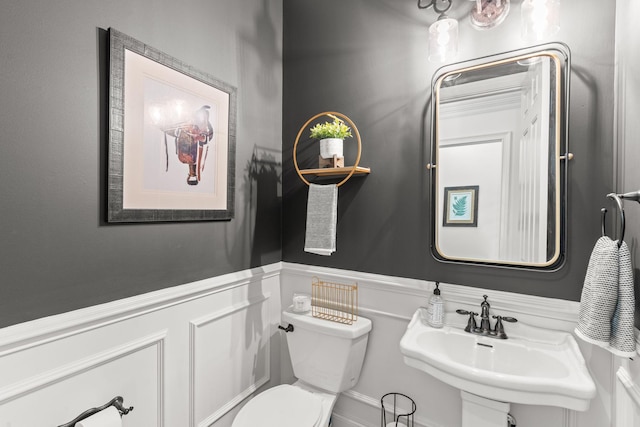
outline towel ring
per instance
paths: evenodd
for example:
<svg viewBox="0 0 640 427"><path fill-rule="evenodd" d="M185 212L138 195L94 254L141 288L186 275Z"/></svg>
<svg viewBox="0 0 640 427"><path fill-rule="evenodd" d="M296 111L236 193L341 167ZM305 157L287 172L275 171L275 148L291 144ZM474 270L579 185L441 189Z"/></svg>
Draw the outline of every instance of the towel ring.
<svg viewBox="0 0 640 427"><path fill-rule="evenodd" d="M311 122L322 116L337 116L349 123L350 126L354 131L358 146L358 150L355 162L347 176L335 186L339 187L351 178L356 171L361 157L361 140L359 132L356 126L351 119L350 119L345 115L341 113L328 111L317 114L312 117L300 128L295 141L293 149L293 160L296 171L301 180L308 186L311 184L302 174L297 161L297 148L301 135Z"/></svg>
<svg viewBox="0 0 640 427"><path fill-rule="evenodd" d="M625 216L623 207L621 199L616 193L611 193L606 196L612 199L616 202L620 216L620 236L618 240L618 246L619 248L624 240L625 228ZM602 231L602 235L605 236L605 222L606 212L607 212L606 208L601 208L601 219L602 223L601 225Z"/></svg>

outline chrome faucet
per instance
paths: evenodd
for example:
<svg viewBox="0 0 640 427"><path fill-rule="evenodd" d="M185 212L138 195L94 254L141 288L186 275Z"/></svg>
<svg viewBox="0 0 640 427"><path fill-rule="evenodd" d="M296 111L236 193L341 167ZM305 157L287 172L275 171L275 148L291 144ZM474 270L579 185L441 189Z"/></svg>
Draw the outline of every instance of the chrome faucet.
<svg viewBox="0 0 640 427"><path fill-rule="evenodd" d="M481 311L480 315L481 319L480 325L478 328L475 317L479 314L474 312L460 309L456 310L457 313L463 315L468 315L469 319L467 325L464 330L469 333L501 339L507 339L508 337L505 332L503 324L503 321L511 323L517 322L517 318L497 315L490 316L490 303L487 301L488 295L483 295L484 300L481 304ZM490 317L493 317L496 321L493 330L491 326Z"/></svg>

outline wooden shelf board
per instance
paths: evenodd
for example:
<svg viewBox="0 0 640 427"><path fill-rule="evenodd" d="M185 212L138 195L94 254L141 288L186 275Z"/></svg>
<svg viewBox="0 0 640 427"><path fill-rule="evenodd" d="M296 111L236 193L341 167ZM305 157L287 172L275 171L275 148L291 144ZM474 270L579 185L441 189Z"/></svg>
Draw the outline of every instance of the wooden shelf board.
<svg viewBox="0 0 640 427"><path fill-rule="evenodd" d="M340 176L347 176L352 170L354 166L346 166L342 168L328 168L310 169L300 170L301 175L314 175L319 177ZM370 168L357 166L355 171L353 175L365 175L370 173Z"/></svg>

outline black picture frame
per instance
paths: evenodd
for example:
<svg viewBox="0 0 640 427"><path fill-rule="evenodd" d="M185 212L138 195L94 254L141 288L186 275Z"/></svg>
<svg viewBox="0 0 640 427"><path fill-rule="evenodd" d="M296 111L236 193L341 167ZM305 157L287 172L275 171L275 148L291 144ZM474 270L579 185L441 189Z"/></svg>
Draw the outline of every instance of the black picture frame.
<svg viewBox="0 0 640 427"><path fill-rule="evenodd" d="M107 210L107 222L161 222L230 220L234 217L237 89L214 77L110 27L109 32L109 126Z"/></svg>
<svg viewBox="0 0 640 427"><path fill-rule="evenodd" d="M443 217L443 227L477 227L478 221L478 212L479 186L468 186L444 187L444 199L443 204L444 208Z"/></svg>

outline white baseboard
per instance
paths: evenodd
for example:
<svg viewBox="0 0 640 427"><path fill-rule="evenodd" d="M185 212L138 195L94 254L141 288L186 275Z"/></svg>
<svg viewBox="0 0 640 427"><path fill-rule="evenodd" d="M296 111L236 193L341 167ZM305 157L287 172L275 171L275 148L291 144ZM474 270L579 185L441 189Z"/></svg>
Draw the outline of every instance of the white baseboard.
<svg viewBox="0 0 640 427"><path fill-rule="evenodd" d="M349 390L342 393L343 396L370 407L381 419L381 406L380 399L377 399L362 393L356 392L352 390ZM372 426L368 426L357 421L349 420L347 416L334 413L334 415L343 423L345 423L335 427L347 426L360 427L360 426L367 427L374 427ZM423 417L415 416L414 419L414 427L443 427L438 425L432 421ZM380 422L374 425L379 426Z"/></svg>

